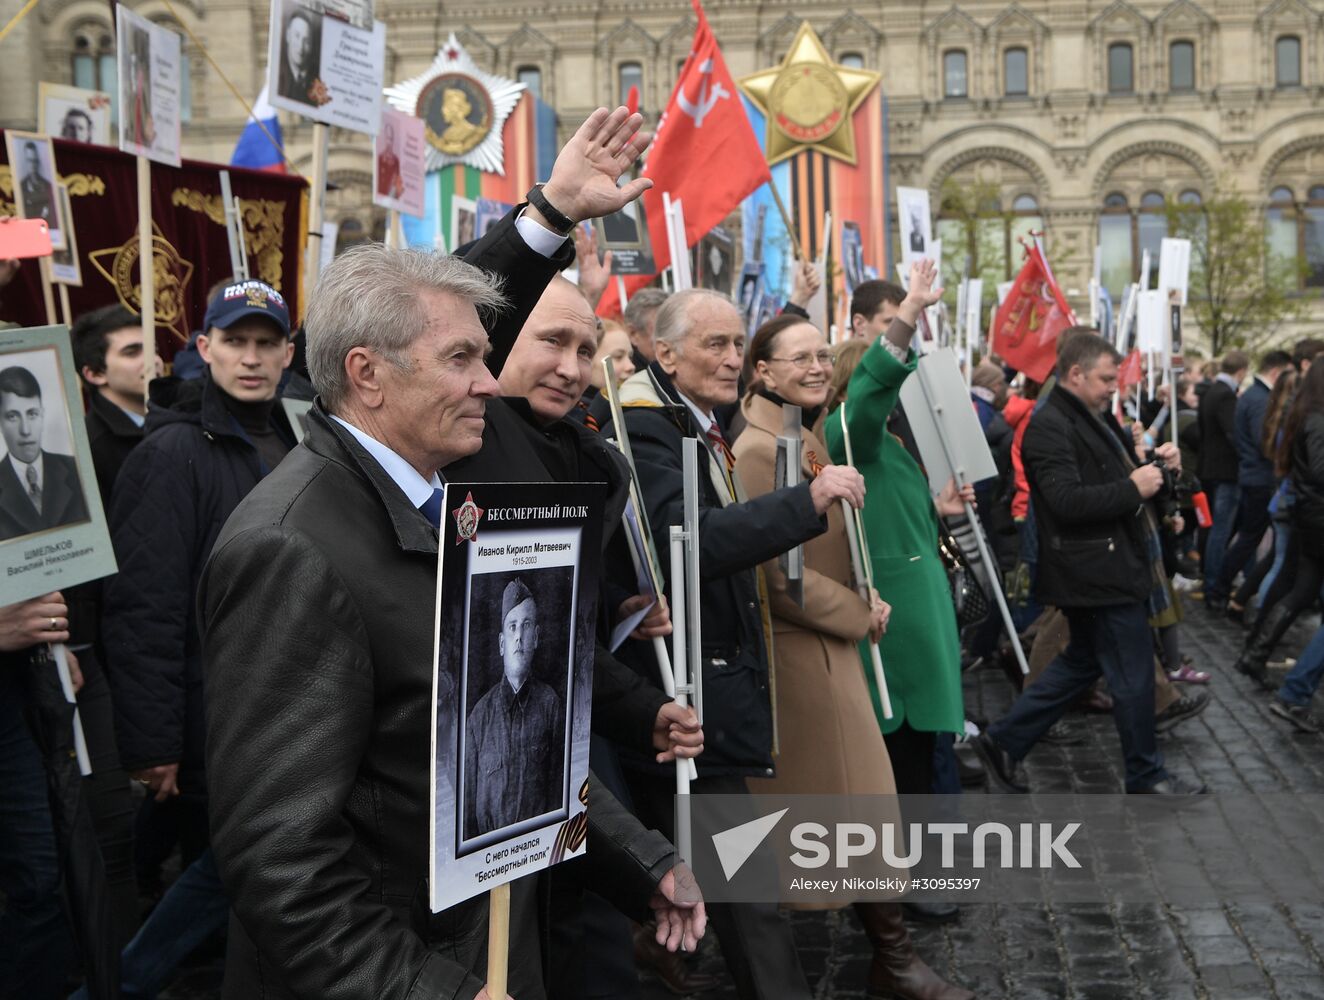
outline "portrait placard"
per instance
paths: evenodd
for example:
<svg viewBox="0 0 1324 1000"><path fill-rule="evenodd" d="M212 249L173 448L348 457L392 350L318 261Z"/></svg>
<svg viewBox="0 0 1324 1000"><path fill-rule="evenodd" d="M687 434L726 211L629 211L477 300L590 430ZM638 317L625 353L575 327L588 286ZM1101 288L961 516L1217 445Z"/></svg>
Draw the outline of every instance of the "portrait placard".
<svg viewBox="0 0 1324 1000"><path fill-rule="evenodd" d="M587 829L587 784L591 694L604 490L602 484L446 484L441 513L434 668L429 895L434 912L582 853Z"/></svg>
<svg viewBox="0 0 1324 1000"><path fill-rule="evenodd" d="M323 11L323 4L286 0L273 0L269 27L268 82L269 101L273 106L300 114L316 121L374 135L380 131L381 103L385 57L385 24L375 20L367 30Z"/></svg>
<svg viewBox="0 0 1324 1000"><path fill-rule="evenodd" d="M619 275L655 274L656 270L648 225L642 199L636 199L618 211L592 221L596 231L599 251L612 251L612 273Z"/></svg>
<svg viewBox="0 0 1324 1000"><path fill-rule="evenodd" d="M309 417L313 404L312 400L294 399L282 396L281 404L296 440L296 444L302 441L307 432Z"/></svg>
<svg viewBox="0 0 1324 1000"><path fill-rule="evenodd" d="M61 182L56 185L57 197L61 216L64 221L65 243L64 249L53 251L51 258L51 279L54 283L77 287L82 287L81 265L78 252L75 229L67 185Z"/></svg>
<svg viewBox="0 0 1324 1000"><path fill-rule="evenodd" d="M117 568L90 453L76 371L66 326L0 330L0 431L3 453L0 457L0 607L116 573Z"/></svg>
<svg viewBox="0 0 1324 1000"><path fill-rule="evenodd" d="M701 238L694 248L695 262L694 271L698 287L714 290L729 295L732 290L735 253L733 236L726 228L718 226L711 230Z"/></svg>
<svg viewBox="0 0 1324 1000"><path fill-rule="evenodd" d="M452 253L460 247L477 240L477 204L475 200L456 196L451 199L450 239L449 246Z"/></svg>
<svg viewBox="0 0 1324 1000"><path fill-rule="evenodd" d="M145 157L159 163L179 167L181 162L180 82L181 78L181 36L132 12L125 4L116 6L119 47L119 146L124 152Z"/></svg>
<svg viewBox="0 0 1324 1000"><path fill-rule="evenodd" d="M425 213L425 188L426 145L423 120L389 108L383 108L380 129L375 139L373 203L421 219Z"/></svg>
<svg viewBox="0 0 1324 1000"><path fill-rule="evenodd" d="M60 250L66 247L66 225L56 186L57 177L52 143L47 135L6 130L5 135L8 159L13 171L14 195L19 217L26 219L39 219L46 222L53 249Z"/></svg>
<svg viewBox="0 0 1324 1000"><path fill-rule="evenodd" d="M68 140L103 145L111 145L110 95L103 92L42 81L38 85L38 132Z"/></svg>
<svg viewBox="0 0 1324 1000"><path fill-rule="evenodd" d="M913 261L926 257L930 258L934 256L931 246L933 239L929 193L927 189L898 187L896 191L898 219L900 230L902 263L907 271Z"/></svg>
<svg viewBox="0 0 1324 1000"><path fill-rule="evenodd" d="M476 201L476 215L475 238L480 239L515 206L495 199L481 198Z"/></svg>
<svg viewBox="0 0 1324 1000"><path fill-rule="evenodd" d="M743 265L737 291L737 305L745 322L747 334L751 337L759 322L759 314L764 293L765 265L762 261L746 260Z"/></svg>
<svg viewBox="0 0 1324 1000"><path fill-rule="evenodd" d="M859 223L843 220L841 238L841 264L843 270L847 296L853 295L856 288L866 280L863 256L862 233Z"/></svg>

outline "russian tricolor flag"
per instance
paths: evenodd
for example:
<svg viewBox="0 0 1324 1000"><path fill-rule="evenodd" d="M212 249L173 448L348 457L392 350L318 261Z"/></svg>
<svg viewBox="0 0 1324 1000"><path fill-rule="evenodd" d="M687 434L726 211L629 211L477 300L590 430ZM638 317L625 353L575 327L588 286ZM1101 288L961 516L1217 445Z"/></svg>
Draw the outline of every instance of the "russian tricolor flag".
<svg viewBox="0 0 1324 1000"><path fill-rule="evenodd" d="M253 106L252 112L237 142L230 165L273 172L286 173L283 151L283 141L276 111L268 102L268 88L264 86Z"/></svg>

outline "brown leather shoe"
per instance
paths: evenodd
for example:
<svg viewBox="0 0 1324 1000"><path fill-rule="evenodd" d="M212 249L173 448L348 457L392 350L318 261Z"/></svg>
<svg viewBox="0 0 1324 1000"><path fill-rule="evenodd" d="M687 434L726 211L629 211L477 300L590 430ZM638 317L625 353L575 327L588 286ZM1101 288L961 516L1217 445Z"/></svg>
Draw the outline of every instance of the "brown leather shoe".
<svg viewBox="0 0 1324 1000"><path fill-rule="evenodd" d="M874 949L866 992L869 1000L975 1000L975 993L943 979L916 954L903 921L901 903L855 903L854 908Z"/></svg>
<svg viewBox="0 0 1324 1000"><path fill-rule="evenodd" d="M636 926L633 936L635 964L639 968L652 972L668 991L678 996L708 992L717 988L722 983L717 977L692 970L689 966L690 956L679 952L670 952L655 940L656 927L651 924Z"/></svg>

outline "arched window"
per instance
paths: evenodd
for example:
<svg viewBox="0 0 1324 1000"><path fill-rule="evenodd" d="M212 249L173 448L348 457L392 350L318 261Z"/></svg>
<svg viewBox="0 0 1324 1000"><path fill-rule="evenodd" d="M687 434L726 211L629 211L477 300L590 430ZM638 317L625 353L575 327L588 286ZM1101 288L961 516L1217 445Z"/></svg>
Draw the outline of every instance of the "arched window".
<svg viewBox="0 0 1324 1000"><path fill-rule="evenodd" d="M117 70L113 31L107 26L97 24L83 25L75 32L72 59L72 77L74 86L105 92L111 96L111 120L116 122L117 82Z"/></svg>
<svg viewBox="0 0 1324 1000"><path fill-rule="evenodd" d="M1108 46L1108 89L1110 93L1130 93L1134 91L1133 67L1133 49L1129 43L1114 43Z"/></svg>
<svg viewBox="0 0 1324 1000"><path fill-rule="evenodd" d="M621 106L626 104L631 87L637 87L640 97L640 108L643 108L643 75L641 63L636 62L621 62L618 67L618 102Z"/></svg>
<svg viewBox="0 0 1324 1000"><path fill-rule="evenodd" d="M1190 91L1195 89L1195 74L1194 43L1187 41L1175 41L1169 45L1169 87L1171 91Z"/></svg>
<svg viewBox="0 0 1324 1000"><path fill-rule="evenodd" d="M1275 81L1277 87L1289 87L1300 86L1302 81L1301 70L1301 42L1297 36L1284 36L1277 39L1275 43Z"/></svg>
<svg viewBox="0 0 1324 1000"><path fill-rule="evenodd" d="M534 98L542 99L542 73L540 67L533 65L523 65L516 70L517 81L524 84L527 90Z"/></svg>
<svg viewBox="0 0 1324 1000"><path fill-rule="evenodd" d="M1266 210L1266 239L1271 271L1289 271L1295 267L1299 252L1299 238L1298 221L1293 191L1288 186L1278 186L1270 193L1269 204ZM1298 284L1294 278L1291 285Z"/></svg>
<svg viewBox="0 0 1324 1000"><path fill-rule="evenodd" d="M1124 194L1114 192L1105 197L1099 221L1099 243L1103 284L1117 302L1126 285L1134 279L1134 259L1132 236L1132 220L1129 205Z"/></svg>
<svg viewBox="0 0 1324 1000"><path fill-rule="evenodd" d="M1021 194L1012 198L1009 204L996 188L990 188L974 206L957 196L942 203L936 225L936 234L943 242L944 271L950 288L954 288L962 272L967 255L978 270L971 276L982 278L990 291L993 284L1013 278L1024 260L1020 247L1022 237L1028 242L1030 233L1043 231L1043 220L1036 197L1030 194Z"/></svg>
<svg viewBox="0 0 1324 1000"><path fill-rule="evenodd" d="M944 53L943 58L943 94L945 98L964 98L968 96L967 55L965 50L951 50Z"/></svg>
<svg viewBox="0 0 1324 1000"><path fill-rule="evenodd" d="M864 60L863 55L857 52L846 52L841 55L839 59L839 64L845 67L853 69L864 69Z"/></svg>
<svg viewBox="0 0 1324 1000"><path fill-rule="evenodd" d="M1314 185L1309 189L1306 203L1303 210L1302 247L1306 268L1304 280L1306 287L1313 288L1324 287L1324 185Z"/></svg>
<svg viewBox="0 0 1324 1000"><path fill-rule="evenodd" d="M1140 253L1149 250L1151 263L1151 283L1156 282L1161 243L1162 239L1167 236L1167 221L1165 199L1161 193L1150 191L1142 196L1136 221L1137 237L1137 249Z"/></svg>
<svg viewBox="0 0 1324 1000"><path fill-rule="evenodd" d="M1202 195L1197 191L1192 189L1188 189L1181 192L1178 198L1180 204L1188 206L1198 206L1202 205Z"/></svg>
<svg viewBox="0 0 1324 1000"><path fill-rule="evenodd" d="M1004 95L1009 96L1024 96L1028 94L1028 53L1024 47L1014 47L1006 49L1003 56L1004 70Z"/></svg>

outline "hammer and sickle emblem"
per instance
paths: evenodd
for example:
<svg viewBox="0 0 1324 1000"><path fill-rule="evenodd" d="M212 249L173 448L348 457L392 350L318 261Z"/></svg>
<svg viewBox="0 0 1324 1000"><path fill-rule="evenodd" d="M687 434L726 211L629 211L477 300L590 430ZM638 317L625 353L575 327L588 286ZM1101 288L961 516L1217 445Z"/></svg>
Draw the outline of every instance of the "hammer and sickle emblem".
<svg viewBox="0 0 1324 1000"><path fill-rule="evenodd" d="M705 118L714 108L718 100L732 96L722 87L721 83L711 84L713 65L712 59L707 59L700 65L700 84L696 101L692 102L682 88L677 98L677 102L681 110L693 118L695 123L695 128L701 128Z"/></svg>

